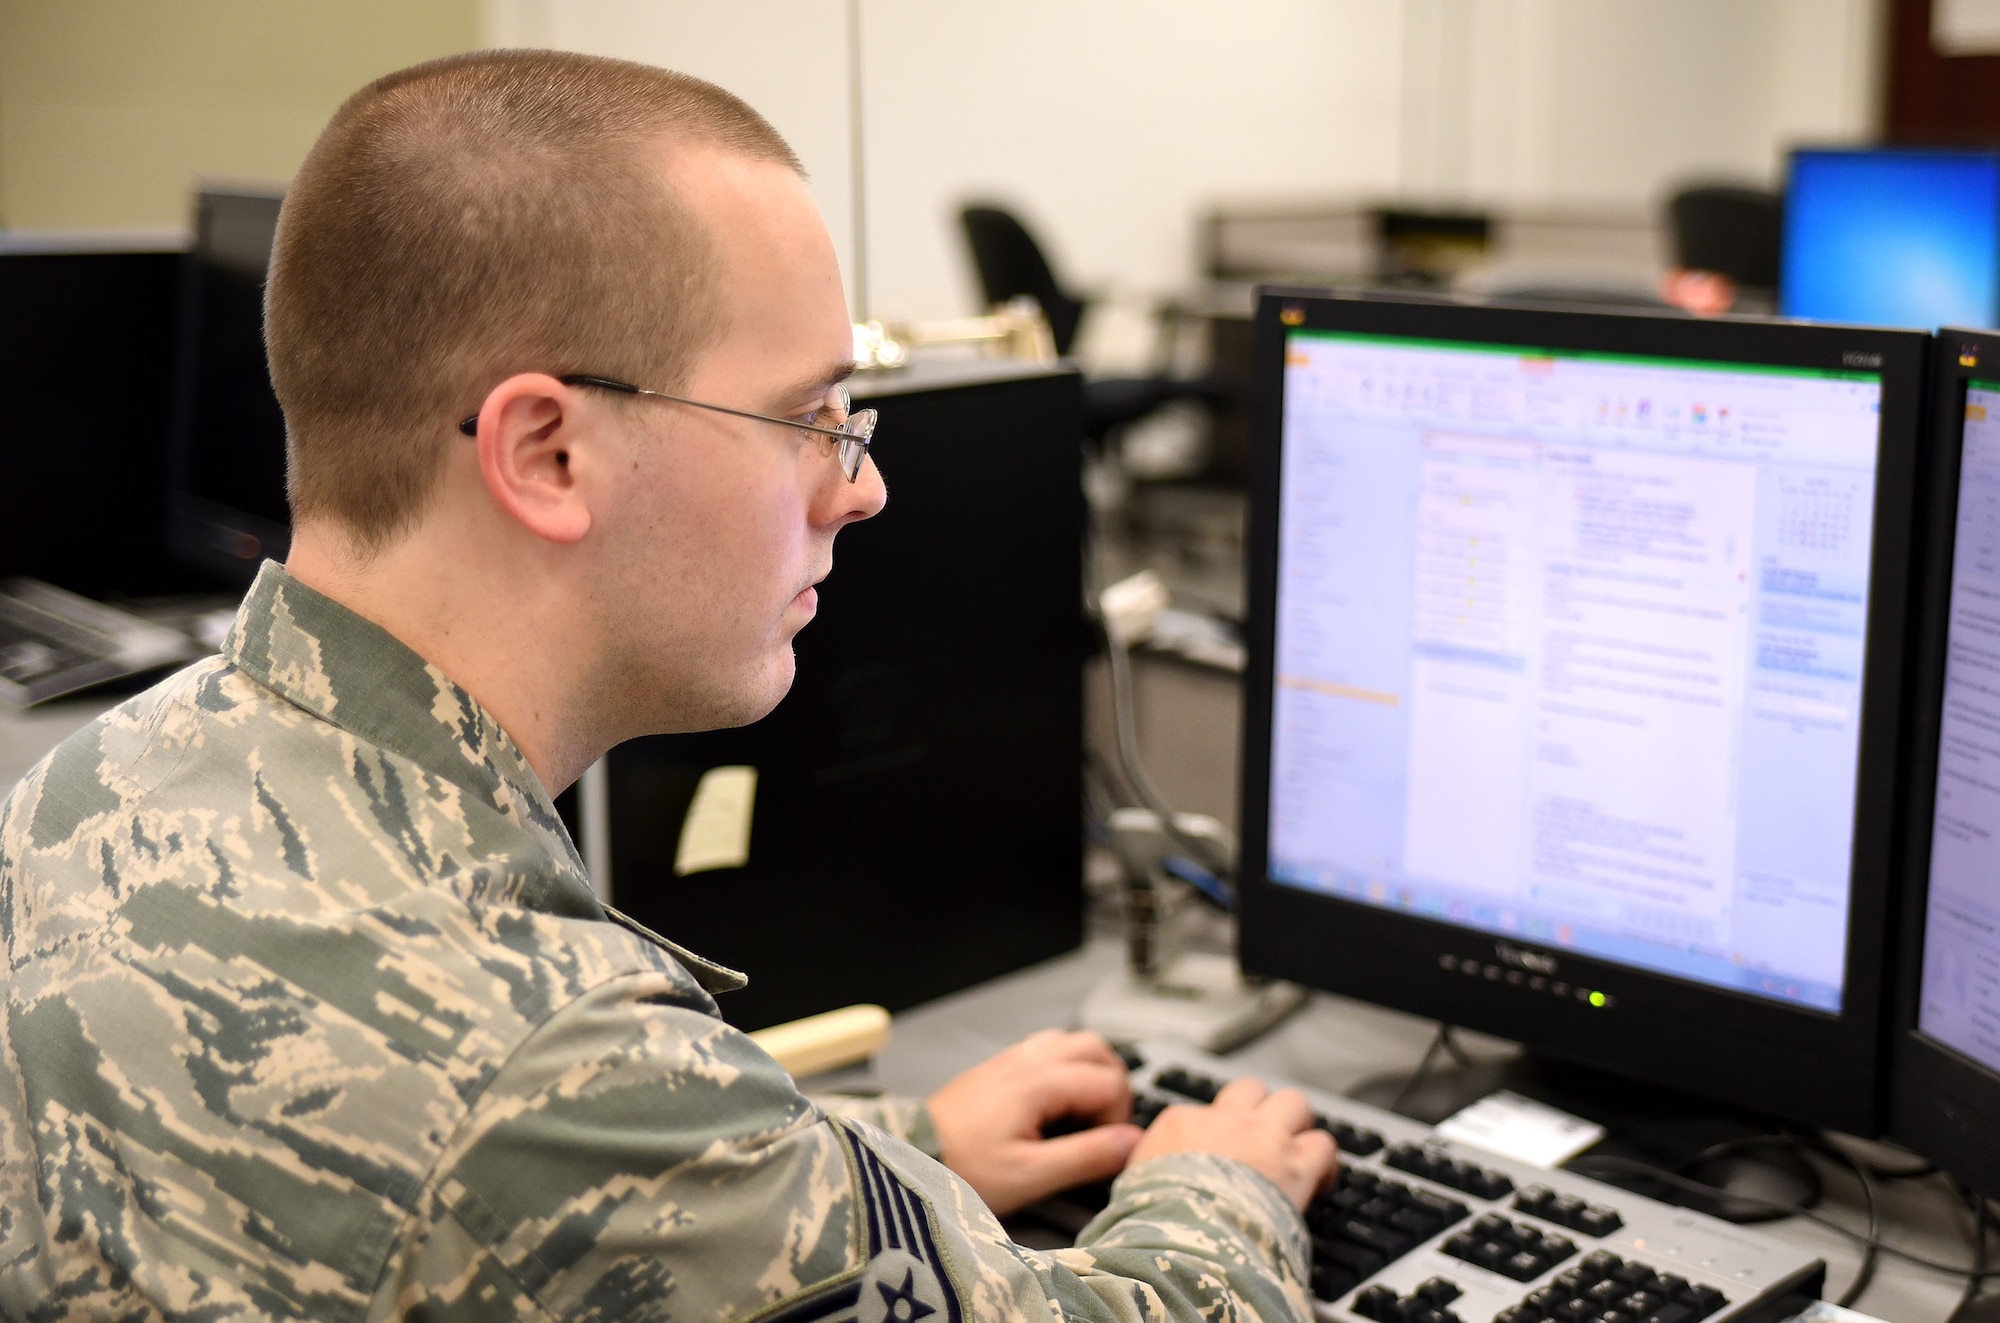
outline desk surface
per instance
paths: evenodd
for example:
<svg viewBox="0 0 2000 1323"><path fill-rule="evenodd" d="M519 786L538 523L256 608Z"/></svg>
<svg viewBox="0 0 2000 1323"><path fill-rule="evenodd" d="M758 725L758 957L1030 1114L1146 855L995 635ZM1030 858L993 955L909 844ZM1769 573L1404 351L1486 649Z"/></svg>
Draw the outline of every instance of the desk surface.
<svg viewBox="0 0 2000 1323"><path fill-rule="evenodd" d="M810 1082L810 1087L876 1087L918 1096L1037 1028L1073 1025L1077 1006L1096 981L1117 969L1123 953L1116 942L1098 938L1083 950L897 1015L891 1040L872 1066ZM1302 1011L1230 1058L1247 1074L1262 1073L1342 1094L1371 1077L1413 1071L1436 1028L1432 1022L1339 997L1316 993ZM1967 1219L1940 1178L1885 1185L1882 1221L1888 1242L1945 1262L1969 1262ZM1883 1256L1873 1283L1855 1308L1895 1323L1940 1323L1952 1314L1963 1280ZM1837 1296L1852 1279L1862 1256L1851 1240L1798 1217L1758 1227L1758 1231L1809 1248L1829 1263L1828 1296ZM1865 1206L1854 1183L1829 1165L1825 1170L1827 1196L1819 1211L1848 1228L1865 1229ZM1504 1043L1467 1034L1466 1041L1475 1053L1506 1050ZM1887 1166L1907 1165L1911 1159L1884 1153Z"/></svg>

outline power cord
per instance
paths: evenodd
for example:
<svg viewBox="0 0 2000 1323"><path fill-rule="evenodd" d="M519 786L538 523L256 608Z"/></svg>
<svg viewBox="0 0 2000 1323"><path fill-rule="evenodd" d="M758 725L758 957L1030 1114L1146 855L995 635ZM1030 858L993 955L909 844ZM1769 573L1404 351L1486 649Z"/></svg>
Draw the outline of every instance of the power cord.
<svg viewBox="0 0 2000 1323"><path fill-rule="evenodd" d="M1969 1276L1964 1290L1947 1323L1958 1323L1969 1315L1980 1298L1988 1263L1988 1233L1991 1222L1989 1200L1960 1184L1957 1192L1972 1206L1974 1255L1973 1271Z"/></svg>

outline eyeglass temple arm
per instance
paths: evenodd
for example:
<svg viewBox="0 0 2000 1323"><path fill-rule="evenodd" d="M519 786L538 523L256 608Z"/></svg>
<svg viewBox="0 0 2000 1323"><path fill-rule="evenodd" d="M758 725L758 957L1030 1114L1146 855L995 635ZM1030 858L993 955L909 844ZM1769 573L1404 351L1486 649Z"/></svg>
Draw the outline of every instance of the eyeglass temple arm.
<svg viewBox="0 0 2000 1323"><path fill-rule="evenodd" d="M700 401L640 387L613 379L584 374L570 374L556 378L563 384L571 386L590 386L632 395L651 396L734 416L775 423L868 447L870 438L838 429L826 428ZM457 428L464 436L477 437L477 414L461 420Z"/></svg>

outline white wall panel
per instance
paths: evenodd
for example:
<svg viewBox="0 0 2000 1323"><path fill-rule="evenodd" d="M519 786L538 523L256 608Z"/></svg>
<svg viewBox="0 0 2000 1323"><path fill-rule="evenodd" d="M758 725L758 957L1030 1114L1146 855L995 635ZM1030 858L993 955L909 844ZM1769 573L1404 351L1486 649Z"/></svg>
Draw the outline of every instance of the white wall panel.
<svg viewBox="0 0 2000 1323"><path fill-rule="evenodd" d="M1195 218L1210 200L1395 195L1487 202L1654 204L1669 183L1698 174L1774 181L1789 143L1864 138L1875 118L1880 0L1056 0L853 0L861 21L870 309L881 317L942 316L975 310L974 288L954 217L970 196L1005 200L1041 231L1065 275L1075 284L1172 291L1195 276ZM801 152L845 262L853 252L847 52L851 0L484 0L488 40L598 51L677 67L721 83L762 109Z"/></svg>

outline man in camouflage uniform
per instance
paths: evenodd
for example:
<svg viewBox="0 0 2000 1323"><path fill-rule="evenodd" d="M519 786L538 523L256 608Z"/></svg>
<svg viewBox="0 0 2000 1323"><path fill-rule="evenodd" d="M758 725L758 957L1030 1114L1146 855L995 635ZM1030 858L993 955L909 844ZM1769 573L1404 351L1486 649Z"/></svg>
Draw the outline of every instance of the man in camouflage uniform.
<svg viewBox="0 0 2000 1323"><path fill-rule="evenodd" d="M1298 1095L1239 1081L1209 1108L1173 1108L1141 1135L1116 1059L1091 1035L1038 1034L920 1103L820 1107L717 1013L711 996L742 981L598 905L549 797L619 739L754 720L781 698L839 527L879 510L885 494L838 387L850 346L836 260L789 150L748 107L694 79L586 56L495 52L425 65L371 85L340 110L286 200L266 305L273 380L286 411L295 536L287 566L265 565L221 651L66 740L0 808L0 925L10 966L0 1027L0 1314L19 1319L461 1318L866 1320L1298 1318L1307 1314L1300 1206L1334 1161ZM991 1213L1123 1168L1110 1205L1069 1251L1036 1254L1010 1243ZM1044 1141L1044 1122L1081 1114L1099 1125ZM581 375L602 373L669 393L653 400Z"/></svg>

